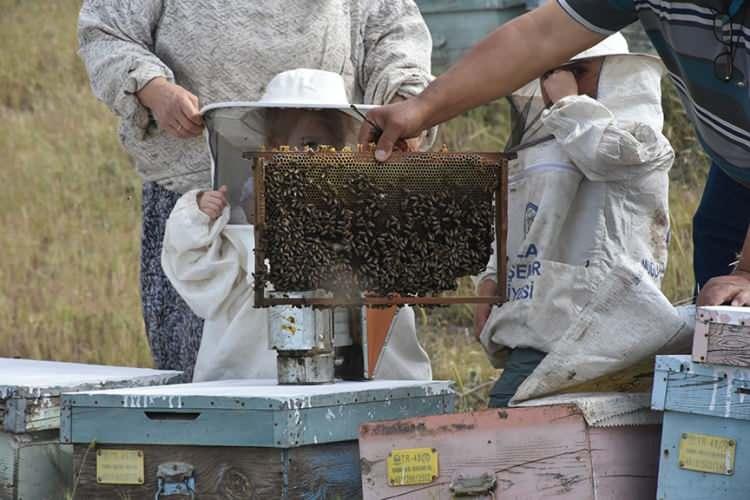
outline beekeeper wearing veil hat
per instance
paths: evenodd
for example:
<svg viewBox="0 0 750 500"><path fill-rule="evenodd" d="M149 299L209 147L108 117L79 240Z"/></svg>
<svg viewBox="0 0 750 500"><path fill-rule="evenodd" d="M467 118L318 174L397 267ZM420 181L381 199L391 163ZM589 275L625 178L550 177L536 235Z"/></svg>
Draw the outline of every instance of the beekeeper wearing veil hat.
<svg viewBox="0 0 750 500"><path fill-rule="evenodd" d="M280 73L269 82L260 101L223 103L208 106L202 110L208 129L208 141L214 166L212 191L191 190L179 199L167 222L163 246L162 265L168 279L194 312L206 320L193 378L197 381L250 378L276 378L276 354L268 346L268 310L253 307L254 241L252 227L253 188L248 163L241 158L241 151L284 144L300 148L324 144L339 147L356 142L356 133L360 126L359 118L351 111L342 77L335 73L309 69L298 69ZM373 374L375 379L431 379L430 361L417 340L414 315L410 308L401 308L390 324L383 352Z"/></svg>
<svg viewBox="0 0 750 500"><path fill-rule="evenodd" d="M515 124L511 147L518 149L518 159L510 165L508 240L508 303L497 309L476 309L477 333L496 366L506 368L491 393L491 406L500 406L559 391L620 370L671 346L685 334L685 325L659 290L666 266L669 233L668 174L675 155L662 130L661 87L662 63L653 56L629 53L626 40L617 33L514 93L511 99ZM490 262L478 285L482 292L493 291L496 262Z"/></svg>

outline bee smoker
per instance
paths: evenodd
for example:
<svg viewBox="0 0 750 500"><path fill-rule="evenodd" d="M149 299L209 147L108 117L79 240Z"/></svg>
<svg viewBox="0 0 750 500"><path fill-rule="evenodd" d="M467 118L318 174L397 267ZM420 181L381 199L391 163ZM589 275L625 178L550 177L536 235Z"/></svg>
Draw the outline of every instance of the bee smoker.
<svg viewBox="0 0 750 500"><path fill-rule="evenodd" d="M269 308L269 347L277 351L277 371L279 384L315 384L332 383L336 378L346 380L366 380L371 378L386 339L396 308L372 309L365 307L318 308L280 305ZM285 293L290 298L311 298L315 293Z"/></svg>
<svg viewBox="0 0 750 500"><path fill-rule="evenodd" d="M320 384L333 382L335 377L336 354L335 350L336 344L350 344L348 309L314 309L310 307L281 306L269 307L269 347L277 351L277 371L279 384ZM301 298L313 295L312 293L286 294Z"/></svg>

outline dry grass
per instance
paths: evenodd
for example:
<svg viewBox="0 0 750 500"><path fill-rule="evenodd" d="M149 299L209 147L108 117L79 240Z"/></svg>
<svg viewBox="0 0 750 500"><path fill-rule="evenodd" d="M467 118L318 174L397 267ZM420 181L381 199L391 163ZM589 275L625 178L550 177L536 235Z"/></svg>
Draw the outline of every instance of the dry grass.
<svg viewBox="0 0 750 500"><path fill-rule="evenodd" d="M143 366L150 366L150 355L143 330L138 291L138 262L140 227L140 183L116 139L116 119L91 95L82 65L76 55L75 24L80 1L0 0L0 129L0 156L4 160L0 197L0 222L4 229L0 237L0 355ZM483 405L488 384L496 375L471 333L471 308L456 306L420 314L420 333L433 359L436 377L455 379L465 395L460 403L464 408ZM706 166L672 91L665 98L669 120L667 130L680 155L672 187L673 239L665 290L671 299L689 298L692 285L690 223ZM497 103L464 115L443 128L443 140L454 150L497 150L503 148L507 127L503 103Z"/></svg>

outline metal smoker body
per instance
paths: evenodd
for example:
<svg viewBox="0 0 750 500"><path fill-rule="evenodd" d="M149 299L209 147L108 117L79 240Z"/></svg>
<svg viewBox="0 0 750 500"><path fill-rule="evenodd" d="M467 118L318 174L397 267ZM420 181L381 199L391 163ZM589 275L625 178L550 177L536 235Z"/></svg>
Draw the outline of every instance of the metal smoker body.
<svg viewBox="0 0 750 500"><path fill-rule="evenodd" d="M336 348L351 346L352 342L349 332L350 312L346 309L314 309L310 307L276 306L269 309L269 347L277 351L277 362L278 380L280 384L317 384L334 382L336 373ZM300 293L294 295L305 296L313 293ZM344 359L339 359L339 366L343 365Z"/></svg>

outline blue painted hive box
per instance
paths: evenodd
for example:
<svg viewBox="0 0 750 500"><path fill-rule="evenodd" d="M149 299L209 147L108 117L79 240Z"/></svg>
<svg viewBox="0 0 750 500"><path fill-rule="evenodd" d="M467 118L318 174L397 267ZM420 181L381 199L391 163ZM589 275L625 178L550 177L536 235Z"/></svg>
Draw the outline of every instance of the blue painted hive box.
<svg viewBox="0 0 750 500"><path fill-rule="evenodd" d="M657 498L661 500L705 500L709 499L736 500L750 498L750 396L750 369L727 366L695 363L687 356L657 356L651 408L664 411Z"/></svg>
<svg viewBox="0 0 750 500"><path fill-rule="evenodd" d="M433 70L436 74L445 69L459 59L461 55L502 24L524 13L526 9L526 0L416 0L419 8L431 33L433 41L433 52L432 56Z"/></svg>
<svg viewBox="0 0 750 500"><path fill-rule="evenodd" d="M0 358L0 472L0 499L55 500L65 498L73 483L73 448L69 445L61 445L59 441L60 413L60 398L62 393L71 391L164 384L174 381L180 376L180 372L133 368L4 358Z"/></svg>
<svg viewBox="0 0 750 500"><path fill-rule="evenodd" d="M176 385L167 387L100 391L64 395L61 440L74 445L75 465L79 472L78 493L85 499L158 498L173 494L194 495L198 498L358 498L362 496L357 438L360 424L375 421L448 413L454 409L454 395L449 382L391 381L343 382L326 385L278 385L275 380L235 380Z"/></svg>

